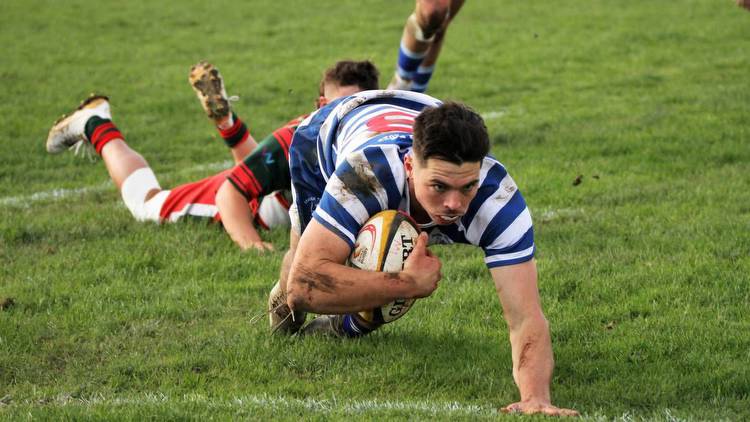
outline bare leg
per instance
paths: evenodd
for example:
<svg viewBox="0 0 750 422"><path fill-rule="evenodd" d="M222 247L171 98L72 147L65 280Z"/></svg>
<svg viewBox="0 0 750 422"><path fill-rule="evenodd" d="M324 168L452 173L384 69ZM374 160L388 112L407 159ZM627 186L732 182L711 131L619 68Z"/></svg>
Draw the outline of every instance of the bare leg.
<svg viewBox="0 0 750 422"><path fill-rule="evenodd" d="M392 89L408 89L423 92L426 88L440 52L447 27L452 18L457 14L465 0L417 0L414 13L408 18L402 35L396 73L387 88Z"/></svg>
<svg viewBox="0 0 750 422"><path fill-rule="evenodd" d="M101 154L111 178L119 190L126 179L135 171L149 166L145 159L138 153L129 147L123 139L115 139L105 144L102 150ZM152 189L147 195L146 201L161 191L158 189Z"/></svg>
<svg viewBox="0 0 750 422"><path fill-rule="evenodd" d="M230 148L233 159L235 164L239 164L257 147L257 143L250 133L248 132L247 139L231 147ZM233 123L230 115L214 119L213 118L215 124L220 131L231 128Z"/></svg>
<svg viewBox="0 0 750 422"><path fill-rule="evenodd" d="M430 67L436 64L438 58L445 38L445 34L447 30L447 27L460 10L465 0L452 0L450 7L450 13L448 17L448 20L440 30L436 33L435 38L429 47L426 55L421 64L422 67Z"/></svg>

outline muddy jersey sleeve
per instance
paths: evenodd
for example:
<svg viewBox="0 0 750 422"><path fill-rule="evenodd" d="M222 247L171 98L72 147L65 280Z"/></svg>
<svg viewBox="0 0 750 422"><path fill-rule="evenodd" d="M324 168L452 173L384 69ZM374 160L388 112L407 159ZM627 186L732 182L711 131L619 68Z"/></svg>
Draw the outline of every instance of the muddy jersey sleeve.
<svg viewBox="0 0 750 422"><path fill-rule="evenodd" d="M353 246L356 234L367 219L378 212L387 209L398 209L401 203L406 178L398 148L394 145L368 147L350 154L337 165L335 171L327 181L325 190L318 205L313 214L313 218Z"/></svg>

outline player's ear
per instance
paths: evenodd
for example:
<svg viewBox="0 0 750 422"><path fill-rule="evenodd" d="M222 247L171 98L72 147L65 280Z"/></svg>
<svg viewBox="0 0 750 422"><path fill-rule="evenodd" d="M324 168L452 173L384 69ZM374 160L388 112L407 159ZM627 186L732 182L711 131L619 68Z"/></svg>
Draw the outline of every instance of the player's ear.
<svg viewBox="0 0 750 422"><path fill-rule="evenodd" d="M404 167L406 171L407 175L407 177L411 177L412 175L413 169L413 165L412 158L411 154L406 154L403 159L404 163Z"/></svg>
<svg viewBox="0 0 750 422"><path fill-rule="evenodd" d="M327 104L328 104L328 100L327 99L325 96L322 95L318 97L317 104L317 108L321 108Z"/></svg>

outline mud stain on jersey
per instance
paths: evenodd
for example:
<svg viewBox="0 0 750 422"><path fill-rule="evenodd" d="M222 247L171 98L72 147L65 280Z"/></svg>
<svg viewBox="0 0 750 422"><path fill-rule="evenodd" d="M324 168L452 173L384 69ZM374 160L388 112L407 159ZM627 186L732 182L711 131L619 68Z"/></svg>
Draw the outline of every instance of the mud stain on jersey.
<svg viewBox="0 0 750 422"><path fill-rule="evenodd" d="M342 189L346 190L353 195L360 197L366 197L373 196L376 194L379 182L376 176L370 172L373 171L368 166L359 163L354 165L350 171L344 172L338 175L343 184Z"/></svg>

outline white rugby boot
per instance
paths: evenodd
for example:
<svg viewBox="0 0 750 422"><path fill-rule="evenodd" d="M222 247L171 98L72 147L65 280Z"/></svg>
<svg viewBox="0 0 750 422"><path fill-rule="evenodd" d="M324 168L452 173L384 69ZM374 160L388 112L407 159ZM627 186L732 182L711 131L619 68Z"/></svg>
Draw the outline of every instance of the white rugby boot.
<svg viewBox="0 0 750 422"><path fill-rule="evenodd" d="M85 134L85 128L86 124L90 118L95 116L105 119L111 120L110 108L107 96L101 95L93 94L82 102L74 112L68 115L64 115L54 123L49 132L46 144L47 151L52 154L58 154L72 148L77 155L82 148L89 150L93 149Z"/></svg>
<svg viewBox="0 0 750 422"><path fill-rule="evenodd" d="M286 292L282 290L279 280L277 281L269 295L268 304L269 321L272 333L293 334L297 332L301 328L305 321L307 313L299 311L292 312L287 303L287 297Z"/></svg>
<svg viewBox="0 0 750 422"><path fill-rule="evenodd" d="M237 97L228 97L221 75L216 67L212 64L205 61L201 61L190 68L189 81L192 87L199 99L204 110L209 117L215 120L221 119L227 116L231 113L231 108L229 102L237 100Z"/></svg>

